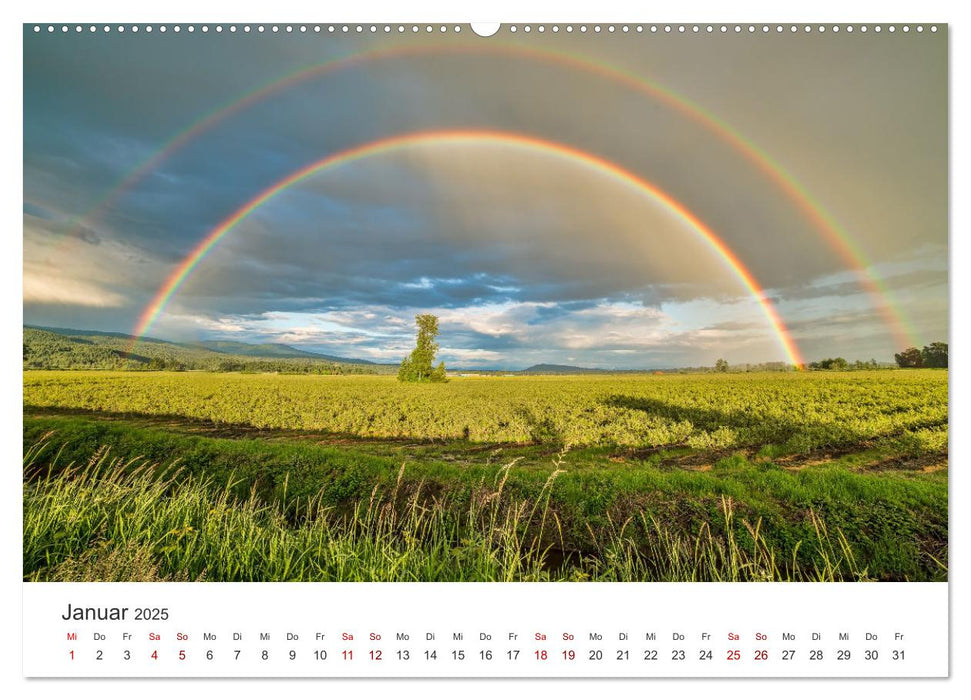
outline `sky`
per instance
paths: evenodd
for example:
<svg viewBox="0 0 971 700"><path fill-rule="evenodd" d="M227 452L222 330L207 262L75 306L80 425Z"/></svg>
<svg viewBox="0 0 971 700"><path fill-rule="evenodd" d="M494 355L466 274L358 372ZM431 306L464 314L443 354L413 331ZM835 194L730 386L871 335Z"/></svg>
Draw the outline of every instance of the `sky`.
<svg viewBox="0 0 971 700"><path fill-rule="evenodd" d="M413 346L415 313L439 316L441 356L448 366L519 369L540 362L623 369L785 361L791 359L764 309L772 308L804 360L833 356L888 361L904 346L948 339L947 28L935 33L705 33L512 32L507 25L491 38L463 32L292 32L38 32L24 27L24 323L130 333L180 263L233 213L289 175L346 149L416 132L473 131L483 137L461 141L427 138L321 169L255 207L198 262L147 329L148 336L184 341L219 339L279 343L340 356L396 363ZM676 201L720 241L757 283L758 295L669 201ZM238 100L299 70L359 56L269 90L259 99ZM610 174L606 163L651 185L650 191ZM832 229L844 232L853 256L833 243ZM799 185L796 195L779 175L780 169ZM521 136L557 149L523 145ZM565 147L586 157L563 157Z"/></svg>

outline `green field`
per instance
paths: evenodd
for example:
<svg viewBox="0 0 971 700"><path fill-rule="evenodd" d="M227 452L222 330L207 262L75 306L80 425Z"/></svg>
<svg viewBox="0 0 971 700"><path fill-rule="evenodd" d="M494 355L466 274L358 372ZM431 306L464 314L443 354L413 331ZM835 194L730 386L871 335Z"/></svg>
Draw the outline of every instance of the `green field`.
<svg viewBox="0 0 971 700"><path fill-rule="evenodd" d="M188 372L24 371L24 578L45 580L944 580L947 576L948 371L883 371L570 376L460 377L439 385L403 384L388 376L313 376Z"/></svg>

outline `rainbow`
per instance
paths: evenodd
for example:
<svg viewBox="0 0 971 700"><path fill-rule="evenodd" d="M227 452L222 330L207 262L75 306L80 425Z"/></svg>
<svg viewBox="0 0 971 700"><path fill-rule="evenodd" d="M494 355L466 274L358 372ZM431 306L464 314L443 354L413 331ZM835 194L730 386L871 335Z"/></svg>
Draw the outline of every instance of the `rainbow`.
<svg viewBox="0 0 971 700"><path fill-rule="evenodd" d="M685 223L715 251L723 262L741 281L760 306L789 362L800 367L804 361L784 322L753 275L729 247L705 224L681 203L650 182L608 160L567 145L531 136L506 132L462 130L443 131L439 130L408 133L365 143L327 156L296 171L264 190L244 204L212 230L173 271L141 314L133 333L133 344L148 331L179 288L202 261L222 239L259 207L290 187L317 173L369 157L421 145L462 145L482 143L496 144L538 151L587 166L624 185L634 188L658 201Z"/></svg>
<svg viewBox="0 0 971 700"><path fill-rule="evenodd" d="M306 81L374 61L449 53L506 55L553 64L599 76L657 100L710 131L735 149L754 165L798 207L843 261L855 271L860 284L892 333L897 344L902 346L920 346L920 339L905 313L881 279L871 271L872 266L859 246L839 223L794 176L750 139L691 100L656 82L598 60L554 50L534 48L491 39L481 44L436 43L432 45L413 45L387 49L375 49L301 68L277 78L213 110L177 134L126 176L85 214L74 222L74 229L85 222L100 218L105 211L149 172L197 137L233 115L277 93Z"/></svg>

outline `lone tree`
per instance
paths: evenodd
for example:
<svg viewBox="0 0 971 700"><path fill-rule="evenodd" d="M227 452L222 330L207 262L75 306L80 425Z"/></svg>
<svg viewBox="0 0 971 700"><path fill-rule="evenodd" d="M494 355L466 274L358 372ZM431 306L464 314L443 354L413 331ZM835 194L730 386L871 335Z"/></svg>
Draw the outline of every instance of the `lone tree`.
<svg viewBox="0 0 971 700"><path fill-rule="evenodd" d="M923 359L921 351L915 347L911 347L899 353L895 354L895 361L900 368L916 368L923 366Z"/></svg>
<svg viewBox="0 0 971 700"><path fill-rule="evenodd" d="M729 368L729 364L725 359L719 358L715 364L715 370L718 372L728 372Z"/></svg>
<svg viewBox="0 0 971 700"><path fill-rule="evenodd" d="M446 382L446 370L443 362L433 368L433 362L440 346L434 341L439 332L438 325L438 318L430 314L418 314L415 318L418 329L416 340L416 346L409 356L402 361L398 373L398 380L405 382Z"/></svg>

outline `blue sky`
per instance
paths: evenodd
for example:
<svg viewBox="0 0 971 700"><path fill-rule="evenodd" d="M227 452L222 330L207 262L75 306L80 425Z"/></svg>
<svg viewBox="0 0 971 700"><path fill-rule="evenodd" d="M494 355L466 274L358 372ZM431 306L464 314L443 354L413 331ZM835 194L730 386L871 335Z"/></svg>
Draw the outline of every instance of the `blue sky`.
<svg viewBox="0 0 971 700"><path fill-rule="evenodd" d="M515 55L466 53L460 48L494 40L470 35L439 37L218 34L35 34L24 28L24 323L127 332L170 272L219 221L274 182L330 153L380 138L417 130L452 128L494 129L542 137L594 153L647 178L682 202L717 232L761 282L808 360L830 355L887 360L900 348L859 278L780 188L724 141L669 107L601 77ZM499 145L431 145L366 158L308 179L255 211L198 266L151 330L159 337L281 342L338 355L396 362L410 347L415 312L440 315L442 358L450 365L518 368L540 361L624 368L783 360L784 356L758 306L718 257L661 204L578 164ZM947 237L946 40L945 36L514 36L503 30L495 39L604 61L659 82L730 124L782 164L849 231L924 343L947 337ZM87 215L119 181L200 117L280 75L337 57L417 43L442 44L440 54L368 62L290 87L229 117L173 153L96 216Z"/></svg>

